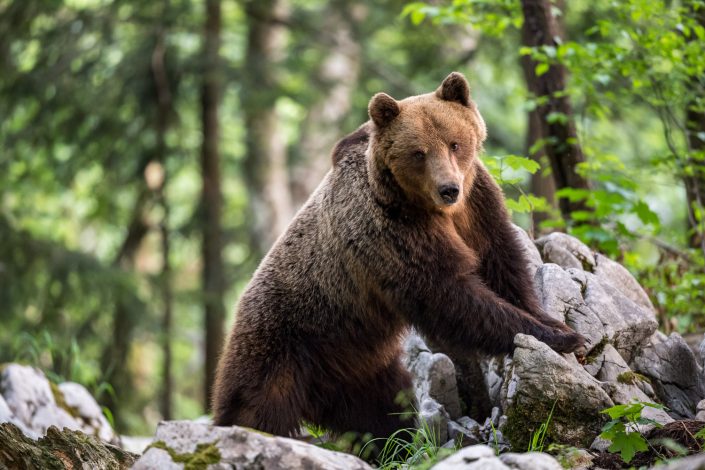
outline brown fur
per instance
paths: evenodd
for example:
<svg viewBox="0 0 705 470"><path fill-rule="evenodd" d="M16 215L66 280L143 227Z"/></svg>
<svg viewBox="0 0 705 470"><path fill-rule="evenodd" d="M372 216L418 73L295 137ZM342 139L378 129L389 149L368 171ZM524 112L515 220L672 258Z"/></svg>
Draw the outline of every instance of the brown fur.
<svg viewBox="0 0 705 470"><path fill-rule="evenodd" d="M219 425L237 424L280 435L294 434L303 419L339 432L357 431L385 437L405 425L398 414L403 408L394 399L411 386L411 378L400 362L400 337L412 324L434 342L460 352L478 350L492 354L511 352L516 333L529 333L563 353L581 347L584 338L542 312L525 267L525 257L513 231L499 189L478 158L486 134L485 125L469 95L469 88L463 76L454 72L436 92L397 101L380 93L370 101L371 120L334 148L333 168L262 262L241 299L234 327L218 370L214 399L215 422ZM439 188L455 184L460 192L456 203L449 203L439 196Z"/></svg>

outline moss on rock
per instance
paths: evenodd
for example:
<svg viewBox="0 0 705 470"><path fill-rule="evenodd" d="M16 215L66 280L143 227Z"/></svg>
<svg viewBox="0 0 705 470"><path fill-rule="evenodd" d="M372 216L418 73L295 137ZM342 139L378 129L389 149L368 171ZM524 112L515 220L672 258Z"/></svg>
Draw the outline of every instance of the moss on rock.
<svg viewBox="0 0 705 470"><path fill-rule="evenodd" d="M73 417L78 419L82 418L78 409L67 404L63 393L57 384L51 381L49 381L50 388L53 396L58 407L63 409Z"/></svg>
<svg viewBox="0 0 705 470"><path fill-rule="evenodd" d="M165 442L160 440L153 443L146 449L157 448L166 451L170 456L173 462L184 464L184 470L205 470L209 464L218 464L221 460L221 455L219 450L216 445L217 442L205 443L201 443L197 445L196 450L192 453L179 453L165 444Z"/></svg>
<svg viewBox="0 0 705 470"><path fill-rule="evenodd" d="M640 382L650 383L651 382L649 378L643 375L636 372L631 371L627 371L622 373L617 376L617 380L619 383L631 385L636 385Z"/></svg>

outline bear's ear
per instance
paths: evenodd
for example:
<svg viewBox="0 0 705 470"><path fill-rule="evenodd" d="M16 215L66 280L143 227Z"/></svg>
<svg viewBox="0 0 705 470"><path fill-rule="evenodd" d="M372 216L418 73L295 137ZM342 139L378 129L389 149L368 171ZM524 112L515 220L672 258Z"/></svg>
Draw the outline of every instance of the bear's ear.
<svg viewBox="0 0 705 470"><path fill-rule="evenodd" d="M369 116L378 127L385 127L391 123L400 113L399 103L390 96L384 93L377 93L371 100L368 107Z"/></svg>
<svg viewBox="0 0 705 470"><path fill-rule="evenodd" d="M451 72L445 79L436 91L436 96L443 100L458 102L464 106L469 106L470 100L470 87L465 77L460 72Z"/></svg>

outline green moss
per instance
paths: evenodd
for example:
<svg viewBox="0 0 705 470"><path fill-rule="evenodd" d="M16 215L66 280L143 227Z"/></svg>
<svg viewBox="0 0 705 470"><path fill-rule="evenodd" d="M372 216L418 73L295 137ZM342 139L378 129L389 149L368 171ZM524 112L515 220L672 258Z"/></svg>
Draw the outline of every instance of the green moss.
<svg viewBox="0 0 705 470"><path fill-rule="evenodd" d="M632 371L628 371L622 373L617 376L617 381L623 384L636 385L640 382L650 383L650 380L645 376L641 374Z"/></svg>
<svg viewBox="0 0 705 470"><path fill-rule="evenodd" d="M68 412L72 417L81 419L80 413L78 409L67 404L64 397L63 392L59 389L58 385L53 382L49 381L50 387L55 400L57 405L58 406Z"/></svg>
<svg viewBox="0 0 705 470"><path fill-rule="evenodd" d="M591 364L595 362L599 356L603 353L604 349L608 343L608 339L605 335L601 340L589 353L585 358L585 364Z"/></svg>
<svg viewBox="0 0 705 470"><path fill-rule="evenodd" d="M205 470L208 465L220 463L221 459L221 455L219 450L216 445L217 441L209 443L202 443L197 445L196 450L192 453L178 453L164 443L166 442L160 440L153 443L146 449L153 448L157 448L166 451L170 456L173 462L184 464L184 470Z"/></svg>

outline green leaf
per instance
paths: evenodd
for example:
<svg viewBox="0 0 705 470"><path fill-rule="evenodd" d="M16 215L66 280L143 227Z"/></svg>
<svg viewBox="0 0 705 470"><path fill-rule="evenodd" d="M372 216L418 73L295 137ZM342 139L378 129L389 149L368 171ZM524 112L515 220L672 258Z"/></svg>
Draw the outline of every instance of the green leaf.
<svg viewBox="0 0 705 470"><path fill-rule="evenodd" d="M654 226L659 226L659 219L657 214L651 210L649 206L643 201L639 201L633 205L633 209L636 214L639 218L644 224L650 224Z"/></svg>
<svg viewBox="0 0 705 470"><path fill-rule="evenodd" d="M648 445L643 436L637 432L633 432L629 433L620 433L614 436L612 440L612 443L608 449L611 452L619 452L621 457L624 462L629 463L637 452L648 450Z"/></svg>
<svg viewBox="0 0 705 470"><path fill-rule="evenodd" d="M540 164L530 158L513 155L510 155L503 157L503 161L506 165L512 169L517 170L521 169L527 171L532 174L536 173L540 168Z"/></svg>
<svg viewBox="0 0 705 470"><path fill-rule="evenodd" d="M542 62L544 63L539 63L535 68L535 74L538 78L539 77L543 75L548 71L550 67L548 63Z"/></svg>

